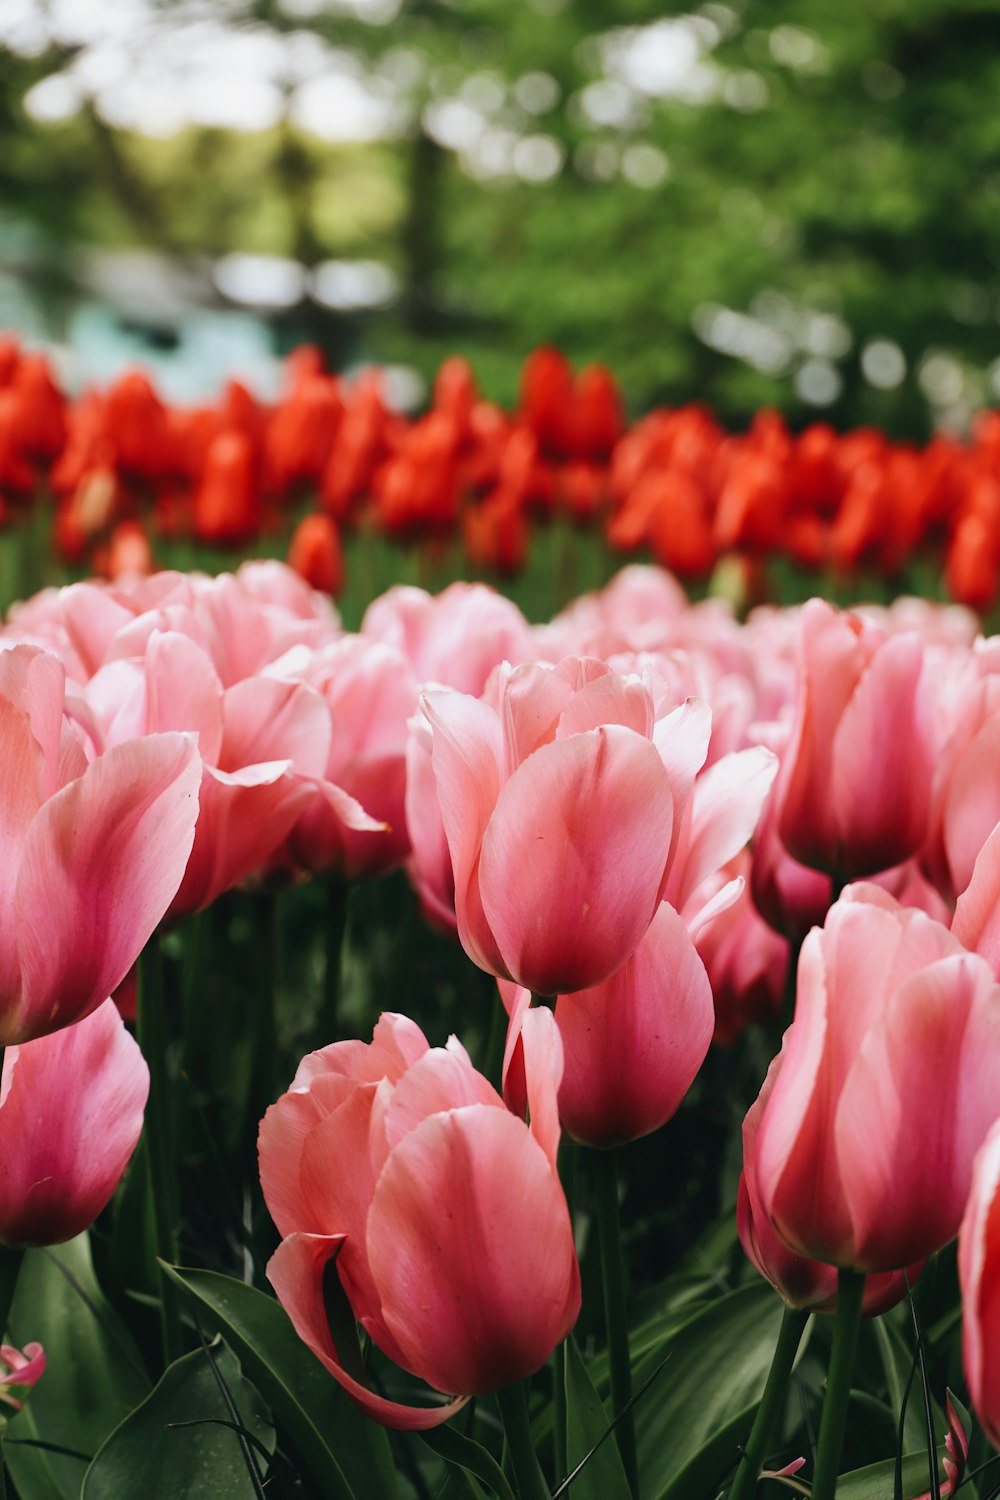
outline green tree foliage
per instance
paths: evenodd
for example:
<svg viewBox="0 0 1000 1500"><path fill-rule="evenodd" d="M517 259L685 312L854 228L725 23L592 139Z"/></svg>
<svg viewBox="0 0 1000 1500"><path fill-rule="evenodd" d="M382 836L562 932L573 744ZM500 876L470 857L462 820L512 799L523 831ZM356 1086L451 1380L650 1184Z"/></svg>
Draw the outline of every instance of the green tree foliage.
<svg viewBox="0 0 1000 1500"><path fill-rule="evenodd" d="M40 126L23 111L23 96L42 76L75 66L65 45L30 58L0 53L0 131L13 147L0 151L0 199L65 243L86 240L156 242L178 253L242 250L294 255L308 264L332 255L380 257L399 271L404 292L392 313L373 316L363 335L371 356L407 360L429 375L447 352L467 352L491 395L512 400L522 354L540 341L556 341L577 361L604 359L619 373L633 408L700 398L737 423L762 404L778 404L798 423L822 413L841 426L870 420L900 434L925 435L933 419L959 424L995 396L991 365L1000 352L1000 125L991 104L1000 86L1000 6L987 0L879 0L860 8L822 0L747 0L685 12L640 0L594 3L417 0L317 7L277 0L237 0L225 8L226 24L293 41L304 34L352 59L357 77L393 110L393 133L372 144L331 145L295 126L293 113L255 136L193 126L164 141L109 127L91 101L70 121ZM164 27L190 16L190 0L160 5Z"/></svg>

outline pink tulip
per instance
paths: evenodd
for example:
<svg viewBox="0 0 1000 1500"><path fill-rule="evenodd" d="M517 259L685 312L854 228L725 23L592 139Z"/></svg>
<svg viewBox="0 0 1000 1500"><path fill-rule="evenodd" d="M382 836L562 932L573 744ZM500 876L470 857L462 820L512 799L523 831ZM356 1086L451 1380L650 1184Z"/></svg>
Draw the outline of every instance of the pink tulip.
<svg viewBox="0 0 1000 1500"><path fill-rule="evenodd" d="M0 1400L17 1411L22 1410L26 1399L46 1369L46 1358L42 1345L36 1342L30 1342L24 1346L23 1352L10 1345L0 1345L0 1364L7 1367L0 1375Z"/></svg>
<svg viewBox="0 0 1000 1500"><path fill-rule="evenodd" d="M405 807L407 724L417 705L418 687L406 658L396 649L360 635L346 635L320 649L291 652L272 670L302 681L323 699L330 722L328 745L316 794L299 817L283 853L293 868L327 872L349 879L384 873L401 865L410 850Z"/></svg>
<svg viewBox="0 0 1000 1500"><path fill-rule="evenodd" d="M712 996L707 974L684 922L668 904L663 902L635 952L611 978L595 986L557 997L554 1018L562 1044L562 1078L558 1088L559 1117L563 1128L576 1140L595 1147L610 1147L635 1140L659 1128L675 1114L701 1066L711 1041L714 1019ZM520 1113L524 1102L524 1050L521 1033L530 1002L530 991L501 982L501 993L510 1015L503 1085L508 1103Z"/></svg>
<svg viewBox="0 0 1000 1500"><path fill-rule="evenodd" d="M290 1090L263 1117L259 1142L262 1188L283 1242L268 1265L269 1278L301 1338L364 1411L389 1426L420 1431L448 1419L470 1395L490 1393L537 1371L574 1324L580 1305L579 1273L569 1216L555 1166L558 1139L553 1082L558 1069L545 1068L532 1080L532 1126L512 1115L454 1038L445 1049L431 1049L415 1023L388 1013L379 1020L371 1043L340 1042L303 1059ZM378 1395L349 1366L349 1350L335 1343L324 1304L324 1275L332 1263L357 1320L381 1350L405 1369L455 1398L443 1405L415 1408ZM553 1048L559 1044L547 1012L533 1028L548 1031Z"/></svg>
<svg viewBox="0 0 1000 1500"><path fill-rule="evenodd" d="M534 658L538 653L531 627L515 604L483 583L454 582L436 598L412 586L395 586L375 600L366 611L361 627L361 634L397 649L409 662L418 682L445 685L479 697L491 673L503 660L515 664Z"/></svg>
<svg viewBox="0 0 1000 1500"><path fill-rule="evenodd" d="M422 702L433 733L432 764L454 873L457 928L465 950L481 968L545 994L569 993L598 984L615 973L638 946L665 892L696 773L706 759L711 717L706 706L692 701L658 718L652 693L641 677L617 675L605 662L568 659L554 669L536 663L502 671L497 686L498 707L457 693L426 693Z"/></svg>
<svg viewBox="0 0 1000 1500"><path fill-rule="evenodd" d="M762 1211L789 1247L810 1258L867 1271L890 1271L915 1262L948 1242L956 1232L968 1192L973 1157L996 1113L1000 1087L1000 991L985 960L967 952L948 930L919 911L903 909L879 886L852 886L831 909L824 928L811 931L800 954L795 1019L786 1034L760 1124L757 1170Z"/></svg>
<svg viewBox="0 0 1000 1500"><path fill-rule="evenodd" d="M814 599L801 612L800 689L797 719L778 784L778 832L789 853L800 862L845 878L872 874L901 863L916 852L925 838L936 745L921 638L914 634L886 635L875 626Z"/></svg>
<svg viewBox="0 0 1000 1500"><path fill-rule="evenodd" d="M1000 1120L990 1130L975 1160L970 1191L959 1233L958 1266L962 1298L964 1367L971 1400L986 1432L994 1446L1000 1447L1000 1361L996 1355L1000 1341L1000 1299L996 1296L1000 1271Z"/></svg>
<svg viewBox="0 0 1000 1500"><path fill-rule="evenodd" d="M743 1125L743 1167L737 1197L737 1228L743 1249L756 1270L770 1283L789 1307L829 1313L835 1311L838 1273L835 1266L796 1254L781 1240L768 1220L761 1198L758 1143L761 1121L776 1080L781 1059L777 1058L772 1063L760 1095L748 1112ZM906 1275L901 1270L869 1275L866 1279L862 1312L868 1316L875 1316L891 1308L905 1296L907 1274L912 1285L922 1270L923 1261L908 1267Z"/></svg>
<svg viewBox="0 0 1000 1500"><path fill-rule="evenodd" d="M736 900L695 934L695 942L711 983L715 1013L714 1041L725 1045L734 1041L748 1024L772 1023L780 1016L790 955L788 943L760 918L745 883ZM750 869L750 856L744 852L716 875L714 885L721 890L727 880L743 876Z"/></svg>
<svg viewBox="0 0 1000 1500"><path fill-rule="evenodd" d="M89 1226L109 1201L140 1138L150 1074L138 1046L126 1030L113 1001L108 999L86 1018L51 1035L5 1049L0 1104L0 1241L11 1246L48 1245L68 1240Z"/></svg>
<svg viewBox="0 0 1000 1500"><path fill-rule="evenodd" d="M125 977L174 896L190 853L198 810L199 757L192 737L168 732L117 746L88 764L84 750L64 714L65 669L52 657L31 647L19 646L0 653L0 758L6 779L0 824L4 855L0 867L0 1043L24 1042L70 1024L91 1013Z"/></svg>

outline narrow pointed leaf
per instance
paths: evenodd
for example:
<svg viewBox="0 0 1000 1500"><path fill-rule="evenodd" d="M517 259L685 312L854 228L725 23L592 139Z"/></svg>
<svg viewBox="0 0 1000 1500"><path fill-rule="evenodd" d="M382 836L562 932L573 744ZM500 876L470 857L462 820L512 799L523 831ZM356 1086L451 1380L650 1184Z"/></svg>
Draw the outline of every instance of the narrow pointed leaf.
<svg viewBox="0 0 1000 1500"><path fill-rule="evenodd" d="M514 1493L503 1471L486 1448L474 1440L462 1434L448 1423L420 1433L421 1440L450 1465L455 1465L472 1474L501 1500L515 1500Z"/></svg>
<svg viewBox="0 0 1000 1500"><path fill-rule="evenodd" d="M355 1408L296 1334L284 1310L274 1298L250 1286L214 1272L163 1267L165 1272L192 1297L202 1324L221 1333L297 1449L314 1482L328 1500L363 1500L374 1493L389 1500L399 1491L387 1433Z"/></svg>
<svg viewBox="0 0 1000 1500"><path fill-rule="evenodd" d="M566 1391L568 1473L572 1473L586 1459L566 1493L574 1500L629 1500L630 1491L614 1435L608 1436L610 1419L574 1340L571 1336L566 1343L565 1377ZM559 1475L556 1481L561 1483L565 1476Z"/></svg>

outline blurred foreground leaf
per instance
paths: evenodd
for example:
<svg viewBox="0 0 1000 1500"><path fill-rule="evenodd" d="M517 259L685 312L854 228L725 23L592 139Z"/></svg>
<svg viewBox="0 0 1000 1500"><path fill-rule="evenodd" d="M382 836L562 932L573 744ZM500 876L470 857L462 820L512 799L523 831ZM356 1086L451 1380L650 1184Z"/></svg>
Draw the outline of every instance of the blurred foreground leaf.
<svg viewBox="0 0 1000 1500"><path fill-rule="evenodd" d="M131 1335L101 1291L94 1276L87 1233L50 1250L35 1249L25 1252L9 1322L11 1338L19 1348L32 1339L43 1343L48 1365L25 1410L11 1419L4 1454L22 1500L76 1500L89 1459L129 1412L147 1396L150 1386ZM16 1440L28 1438L73 1450L84 1458L19 1444Z"/></svg>

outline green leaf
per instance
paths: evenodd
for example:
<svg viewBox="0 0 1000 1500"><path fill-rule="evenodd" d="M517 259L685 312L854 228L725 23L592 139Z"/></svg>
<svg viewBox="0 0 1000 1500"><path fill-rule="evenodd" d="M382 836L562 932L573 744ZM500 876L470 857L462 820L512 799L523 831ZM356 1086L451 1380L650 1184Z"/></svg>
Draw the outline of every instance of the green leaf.
<svg viewBox="0 0 1000 1500"><path fill-rule="evenodd" d="M254 1500L260 1490L252 1481L238 1435L228 1424L231 1417L206 1350L198 1350L182 1357L169 1367L152 1393L108 1438L86 1472L80 1500L133 1500L140 1495L212 1496L214 1500ZM274 1446L274 1432L257 1391L244 1379L230 1351L220 1347L211 1353L235 1404L243 1427L271 1452Z"/></svg>
<svg viewBox="0 0 1000 1500"><path fill-rule="evenodd" d="M721 1478L734 1468L739 1447L750 1433L758 1405L754 1402L718 1429L674 1476L659 1496L657 1500L690 1500L695 1497L716 1495Z"/></svg>
<svg viewBox="0 0 1000 1500"><path fill-rule="evenodd" d="M369 1495L390 1498L399 1490L387 1433L355 1407L295 1332L284 1310L273 1297L234 1279L209 1271L163 1268L190 1295L201 1322L215 1331L221 1332L294 1444L305 1467L327 1500L365 1500Z"/></svg>
<svg viewBox="0 0 1000 1500"><path fill-rule="evenodd" d="M503 1471L486 1448L474 1440L462 1434L449 1425L445 1425L422 1432L420 1436L424 1443L448 1463L468 1471L480 1480L502 1500L515 1500L514 1493Z"/></svg>
<svg viewBox="0 0 1000 1500"><path fill-rule="evenodd" d="M43 1343L48 1365L24 1412L10 1419L9 1438L36 1438L92 1456L123 1418L146 1397L151 1386L128 1330L103 1295L93 1274L88 1237L85 1233L69 1243L46 1250L28 1250L22 1264L9 1321L10 1338L19 1348L33 1339ZM8 1464L22 1500L77 1500L87 1461L11 1443L4 1446Z"/></svg>
<svg viewBox="0 0 1000 1500"><path fill-rule="evenodd" d="M572 1474L582 1461L587 1460L568 1489L574 1500L630 1500L630 1491L614 1435L608 1437L609 1419L573 1338L569 1337L566 1343L565 1376L566 1392L568 1473Z"/></svg>
<svg viewBox="0 0 1000 1500"><path fill-rule="evenodd" d="M851 1472L838 1478L836 1493L837 1500L884 1500L893 1493L895 1460L890 1459ZM927 1493L929 1488L929 1470L927 1452L904 1455L902 1467L904 1500L912 1500Z"/></svg>
<svg viewBox="0 0 1000 1500"><path fill-rule="evenodd" d="M770 1366L781 1321L783 1304L768 1285L760 1281L728 1294L702 1310L641 1359L633 1371L633 1388L638 1390L665 1358L670 1358L648 1395L636 1402L636 1431L643 1495L659 1499L682 1494L677 1486L682 1473L702 1475L707 1481L702 1491L711 1500L737 1457L735 1419L743 1415L748 1433L755 1405L759 1401ZM702 1493L688 1485L683 1500L702 1500ZM732 1432L731 1448L717 1437L724 1427Z"/></svg>

